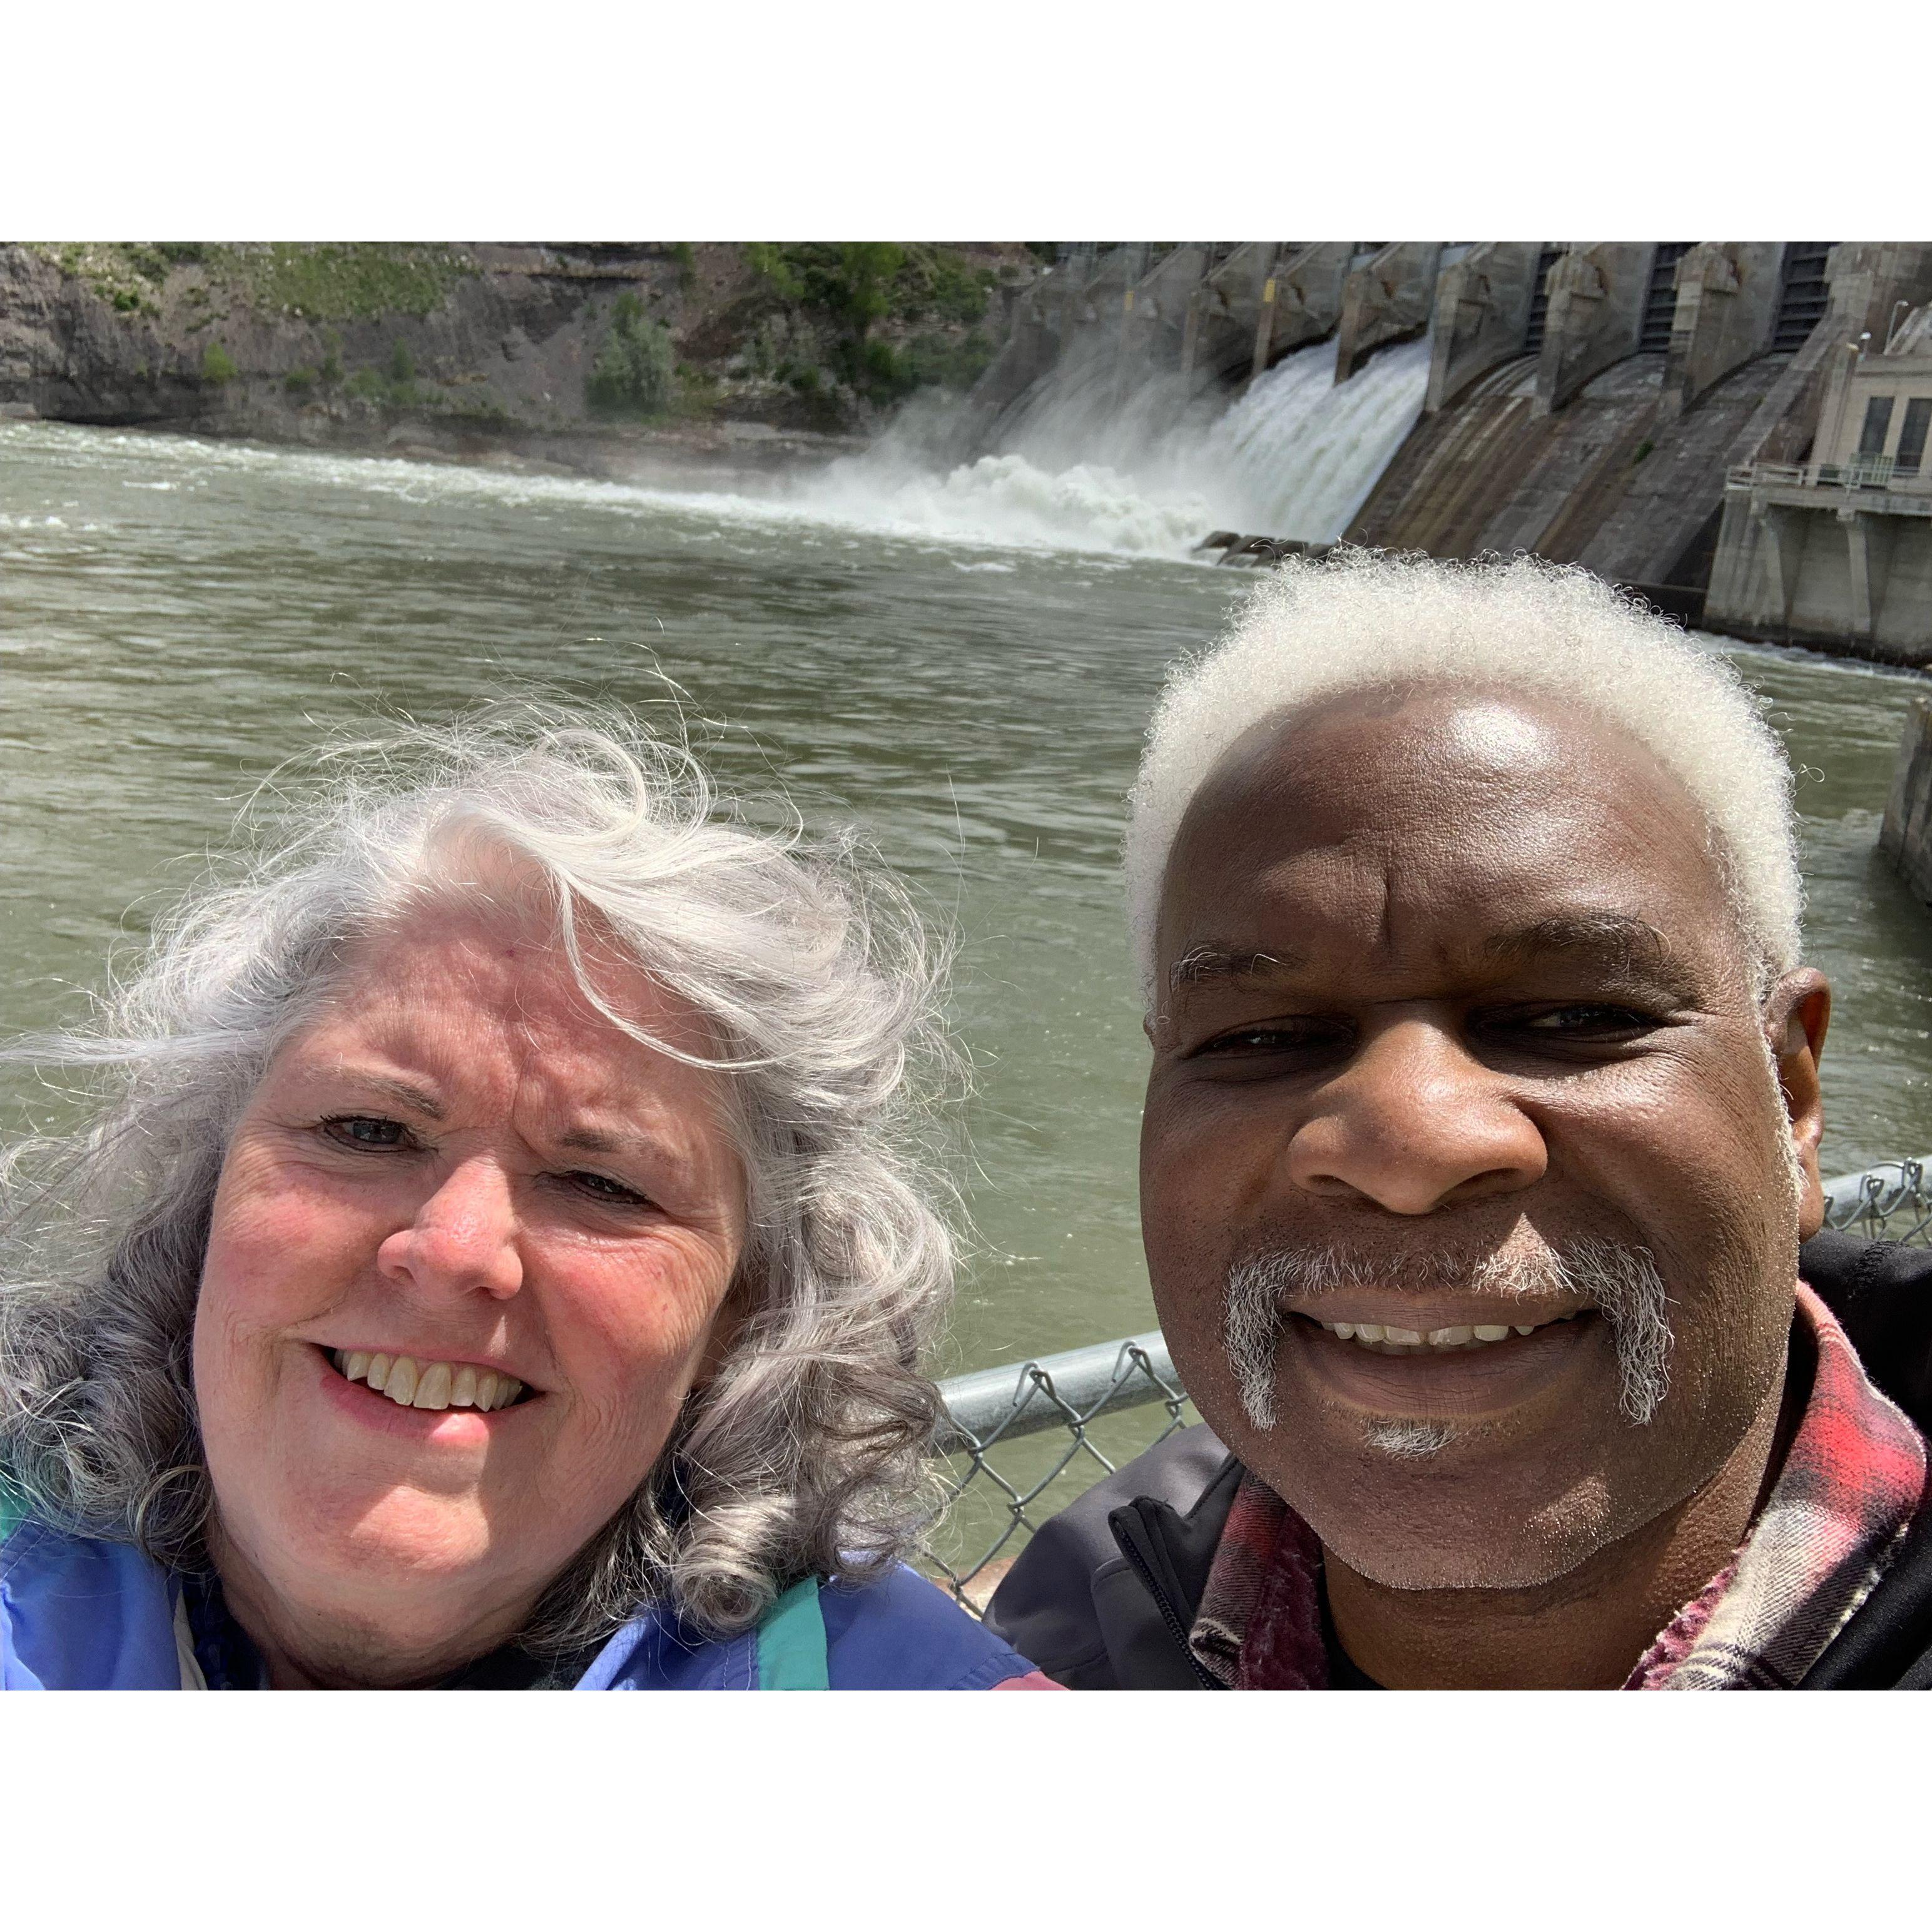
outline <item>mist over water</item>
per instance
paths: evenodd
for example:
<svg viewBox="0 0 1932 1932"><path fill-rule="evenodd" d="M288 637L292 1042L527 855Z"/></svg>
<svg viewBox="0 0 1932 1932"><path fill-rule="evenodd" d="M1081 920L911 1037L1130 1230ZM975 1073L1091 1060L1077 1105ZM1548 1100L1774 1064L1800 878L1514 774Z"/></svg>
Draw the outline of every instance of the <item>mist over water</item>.
<svg viewBox="0 0 1932 1932"><path fill-rule="evenodd" d="M947 1364L975 1366L1153 1327L1135 1213L1136 1144L1145 1058L1116 876L1124 797L1166 668L1212 639L1252 579L1172 559L1205 528L1268 523L1205 497L1194 524L1142 473L1010 452L982 466L924 470L899 496L846 472L757 496L250 447L45 424L0 424L0 1035L78 1016L111 951L137 943L265 772L330 734L402 713L432 720L520 690L667 707L674 680L722 782L754 795L782 784L817 828L854 823L959 940L952 1016L975 1069L962 1178L977 1230ZM1708 639L1739 664L1800 764L1810 951L1838 992L1825 1066L1829 1169L1932 1149L1932 918L1878 861L1873 848L1903 718L1922 679ZM1233 410L1168 431L1233 438L1264 407L1348 436L1336 412L1376 392L1322 386L1306 356L1286 362ZM0 1118L9 1129L53 1105L26 1074L0 1072ZM1355 379L1418 366L1391 350Z"/></svg>

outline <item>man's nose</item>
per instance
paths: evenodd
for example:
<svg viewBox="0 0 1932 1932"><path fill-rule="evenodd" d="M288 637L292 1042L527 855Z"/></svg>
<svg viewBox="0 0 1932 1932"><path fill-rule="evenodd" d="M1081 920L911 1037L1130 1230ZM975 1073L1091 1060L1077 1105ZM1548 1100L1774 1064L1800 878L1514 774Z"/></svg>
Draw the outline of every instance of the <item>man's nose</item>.
<svg viewBox="0 0 1932 1932"><path fill-rule="evenodd" d="M423 1292L481 1292L504 1300L519 1292L523 1280L515 1208L508 1178L495 1162L476 1158L458 1163L421 1205L412 1223L389 1234L378 1249L377 1268L384 1276Z"/></svg>
<svg viewBox="0 0 1932 1932"><path fill-rule="evenodd" d="M1404 1018L1368 1036L1345 1070L1322 1086L1287 1150L1290 1180L1312 1193L1358 1195L1393 1213L1421 1215L1448 1203L1513 1190L1533 1184L1547 1168L1547 1149L1540 1130L1513 1100L1502 1082L1439 1024Z"/></svg>

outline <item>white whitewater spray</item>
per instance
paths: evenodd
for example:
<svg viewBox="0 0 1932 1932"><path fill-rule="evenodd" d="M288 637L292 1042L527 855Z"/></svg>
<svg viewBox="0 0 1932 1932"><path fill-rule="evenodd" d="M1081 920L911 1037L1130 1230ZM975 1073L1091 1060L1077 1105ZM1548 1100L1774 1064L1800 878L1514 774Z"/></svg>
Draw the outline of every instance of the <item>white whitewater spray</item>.
<svg viewBox="0 0 1932 1932"><path fill-rule="evenodd" d="M907 433L890 435L864 455L834 464L794 500L802 507L884 528L970 541L1180 556L1214 527L1323 543L1340 538L1421 412L1430 355L1426 339L1379 352L1346 383L1335 384L1333 342L1314 344L1287 357L1228 405L1217 395L1190 397L1178 376L1156 376L1122 394L1112 356L1094 352L1053 373L1000 432L998 452L948 470L934 467L916 418Z"/></svg>

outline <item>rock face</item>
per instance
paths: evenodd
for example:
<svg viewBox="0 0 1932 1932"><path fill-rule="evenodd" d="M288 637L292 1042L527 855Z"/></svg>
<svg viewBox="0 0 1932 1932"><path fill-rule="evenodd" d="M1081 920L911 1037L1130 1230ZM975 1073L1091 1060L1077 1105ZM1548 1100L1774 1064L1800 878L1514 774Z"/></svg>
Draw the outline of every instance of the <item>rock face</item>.
<svg viewBox="0 0 1932 1932"><path fill-rule="evenodd" d="M978 322L922 314L913 273L938 260L956 287L983 290L988 328L1002 320L1005 289L1024 284L1036 266L1018 244L925 252L900 277L910 291L869 333L870 364L861 366L830 317L759 268L739 244L0 244L0 412L99 424L144 424L285 442L471 452L480 448L513 448L571 468L605 470L644 442L666 457L729 455L758 466L837 447L874 426L885 399L866 386L867 367L912 382L894 360L893 337L913 342L928 364ZM649 422L614 420L590 407L586 382L620 317L621 302L642 327L667 332L676 360L676 394ZM842 376L823 366L844 356Z"/></svg>

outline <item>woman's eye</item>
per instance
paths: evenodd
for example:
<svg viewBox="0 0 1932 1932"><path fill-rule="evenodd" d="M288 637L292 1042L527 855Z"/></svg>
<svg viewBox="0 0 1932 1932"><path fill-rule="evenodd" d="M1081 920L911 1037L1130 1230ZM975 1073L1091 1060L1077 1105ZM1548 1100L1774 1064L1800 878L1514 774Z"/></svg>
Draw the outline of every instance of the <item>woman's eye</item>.
<svg viewBox="0 0 1932 1932"><path fill-rule="evenodd" d="M400 1123L378 1117L344 1116L331 1118L322 1123L323 1133L339 1144L358 1149L382 1150L398 1148L405 1144L408 1131Z"/></svg>
<svg viewBox="0 0 1932 1932"><path fill-rule="evenodd" d="M597 1199L616 1204L646 1206L651 1204L646 1196L606 1176L580 1170L565 1177L572 1184Z"/></svg>

